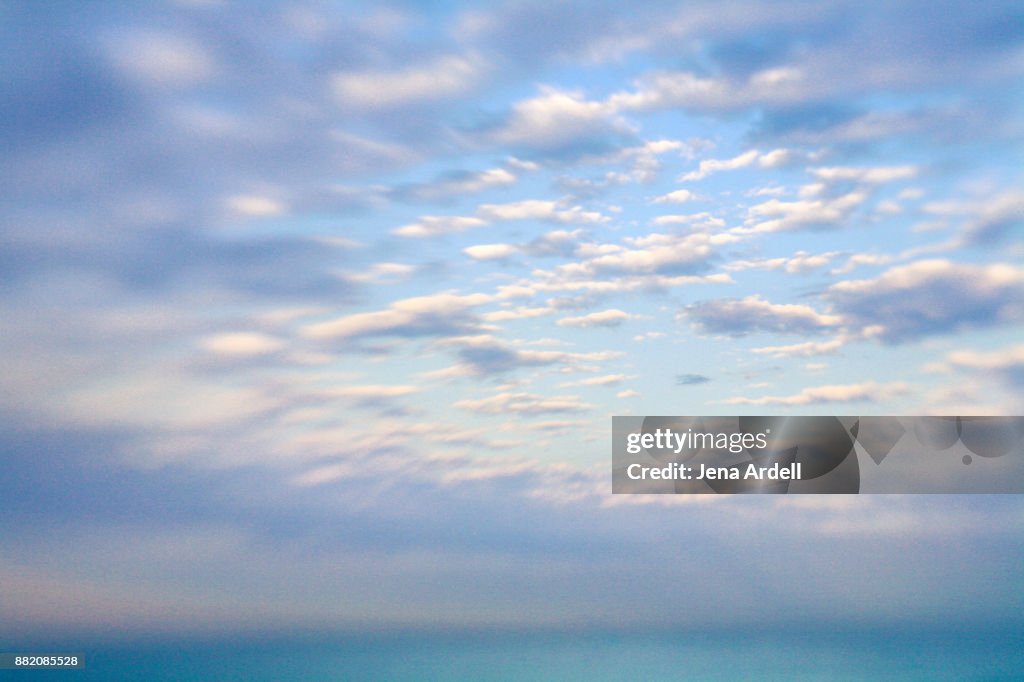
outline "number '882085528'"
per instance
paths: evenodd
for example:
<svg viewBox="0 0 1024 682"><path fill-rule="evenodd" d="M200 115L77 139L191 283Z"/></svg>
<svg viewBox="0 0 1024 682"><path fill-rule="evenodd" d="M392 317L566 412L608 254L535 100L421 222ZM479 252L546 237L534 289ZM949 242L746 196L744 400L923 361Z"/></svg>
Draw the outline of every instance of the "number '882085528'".
<svg viewBox="0 0 1024 682"><path fill-rule="evenodd" d="M14 662L15 666L24 667L73 667L79 665L79 660L77 656L61 656L14 656Z"/></svg>

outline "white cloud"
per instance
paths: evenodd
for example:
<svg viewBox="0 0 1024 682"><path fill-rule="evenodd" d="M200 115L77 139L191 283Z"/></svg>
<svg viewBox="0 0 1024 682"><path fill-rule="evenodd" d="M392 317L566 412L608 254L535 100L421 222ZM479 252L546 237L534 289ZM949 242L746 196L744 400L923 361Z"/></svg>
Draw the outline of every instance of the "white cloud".
<svg viewBox="0 0 1024 682"><path fill-rule="evenodd" d="M960 368L987 370L1004 370L1017 367L1024 367L1024 344L995 351L982 352L970 350L956 351L947 355L947 360L951 365Z"/></svg>
<svg viewBox="0 0 1024 682"><path fill-rule="evenodd" d="M763 70L752 74L745 80L721 78L705 78L689 72L661 72L644 77L636 82L634 90L615 93L608 100L608 106L617 111L639 111L669 108L681 108L701 111L734 109L760 103L783 103L801 100L820 86L807 78L800 68L783 66Z"/></svg>
<svg viewBox="0 0 1024 682"><path fill-rule="evenodd" d="M416 393L419 389L415 386L409 385L349 385L333 387L320 393L325 397L339 397L372 400L386 399L404 396Z"/></svg>
<svg viewBox="0 0 1024 682"><path fill-rule="evenodd" d="M810 169L810 173L825 182L851 181L869 184L880 184L900 180L910 179L916 177L918 173L918 167L911 165L901 166L873 167L822 167Z"/></svg>
<svg viewBox="0 0 1024 682"><path fill-rule="evenodd" d="M497 143L517 146L522 145L543 148L559 148L587 134L607 132L632 132L629 126L622 120L614 116L612 109L603 103L588 100L578 91L565 91L542 86L540 95L515 104L507 121L489 136Z"/></svg>
<svg viewBox="0 0 1024 682"><path fill-rule="evenodd" d="M703 270L717 247L737 241L737 237L730 235L711 235L704 233L696 233L681 235L657 233L653 233L640 237L624 239L631 248L613 244L592 244L581 247L580 254L593 256L582 262L562 266L558 269L565 274L590 274L602 272L649 273L685 273Z"/></svg>
<svg viewBox="0 0 1024 682"><path fill-rule="evenodd" d="M805 342L796 344L777 346L769 346L751 349L753 353L769 354L775 357L808 357L835 353L844 345L845 339L840 338L822 342Z"/></svg>
<svg viewBox="0 0 1024 682"><path fill-rule="evenodd" d="M488 260L499 260L507 258L519 252L519 249L516 245L499 243L495 244L477 245L466 248L462 251L475 260L487 261Z"/></svg>
<svg viewBox="0 0 1024 682"><path fill-rule="evenodd" d="M963 228L962 240L968 244L985 244L998 243L1015 232L1019 235L1024 233L1024 198L1019 191L1014 190L988 197L973 204L969 210L970 216Z"/></svg>
<svg viewBox="0 0 1024 682"><path fill-rule="evenodd" d="M820 226L835 227L846 221L853 211L867 201L868 195L865 191L856 190L833 198L808 200L784 201L773 199L753 206L748 209L747 227L737 229L736 234L767 233L799 229Z"/></svg>
<svg viewBox="0 0 1024 682"><path fill-rule="evenodd" d="M249 217L270 217L282 215L287 211L287 206L279 200L270 197L257 195L236 195L227 198L225 204L232 212Z"/></svg>
<svg viewBox="0 0 1024 682"><path fill-rule="evenodd" d="M303 334L313 339L341 339L380 336L445 336L477 329L480 325L476 317L468 312L473 307L490 301L492 297L482 294L460 295L446 293L410 298L394 302L386 310L349 315L331 321L311 324L303 328Z"/></svg>
<svg viewBox="0 0 1024 682"><path fill-rule="evenodd" d="M946 357L944 363L939 363L933 368L944 371L952 369L972 371L997 377L1018 390L1024 388L1024 345L1016 345L996 350L988 351L960 350L949 353Z"/></svg>
<svg viewBox="0 0 1024 682"><path fill-rule="evenodd" d="M798 154L792 150L779 148L765 153L754 150L749 150L729 159L707 159L700 161L697 171L691 171L680 176L679 181L687 182L701 180L714 173L745 168L755 164L762 168L777 168L791 163Z"/></svg>
<svg viewBox="0 0 1024 682"><path fill-rule="evenodd" d="M610 219L597 211L586 211L580 206L563 207L556 201L530 199L500 204L484 204L478 207L475 217L463 216L423 216L417 222L400 227L392 231L392 234L405 237L429 237L445 234L461 232L469 229L481 227L493 222L529 220L574 224L603 223Z"/></svg>
<svg viewBox="0 0 1024 682"><path fill-rule="evenodd" d="M891 268L874 279L850 280L837 283L829 287L824 294L849 327L858 329L877 328L879 337L890 342L900 342L925 336L973 328L1024 321L1024 269L1014 265L996 263L981 265L936 259L921 261Z"/></svg>
<svg viewBox="0 0 1024 682"><path fill-rule="evenodd" d="M652 200L653 203L683 203L694 199L694 194L688 190L684 189L679 189L658 197Z"/></svg>
<svg viewBox="0 0 1024 682"><path fill-rule="evenodd" d="M482 318L487 321L492 322L532 318L554 314L558 309L548 306L541 307L522 307L502 309L483 314Z"/></svg>
<svg viewBox="0 0 1024 682"><path fill-rule="evenodd" d="M416 270L415 266L399 263L383 262L374 264L369 268L362 272L346 273L343 278L348 281L362 283L381 283L398 281L407 277L412 274Z"/></svg>
<svg viewBox="0 0 1024 682"><path fill-rule="evenodd" d="M525 367L536 367L559 365L561 371L570 372L590 367L586 363L602 362L621 356L620 352L606 351L576 353L563 351L523 349L516 348L489 334L478 334L466 336L446 338L436 343L434 347L455 349L458 359L457 364L433 374L433 378L449 378L463 376L479 376L499 374Z"/></svg>
<svg viewBox="0 0 1024 682"><path fill-rule="evenodd" d="M485 219L495 221L536 220L569 223L598 223L605 222L609 219L598 212L584 211L579 205L568 208L561 208L557 202L544 200L523 200L501 204L484 204L479 207L477 215Z"/></svg>
<svg viewBox="0 0 1024 682"><path fill-rule="evenodd" d="M710 159L702 160L699 165L698 170L687 173L681 176L679 180L683 182L701 180L713 173L728 170L733 170L746 167L756 163L760 153L756 150L750 150L732 158L724 160L716 159Z"/></svg>
<svg viewBox="0 0 1024 682"><path fill-rule="evenodd" d="M768 405L797 406L843 402L883 402L897 396L907 393L909 388L905 383L895 382L884 384L873 382L867 382L859 384L833 385L805 388L797 394L788 396L766 396L757 398L735 397L724 400L723 404L744 405Z"/></svg>
<svg viewBox="0 0 1024 682"><path fill-rule="evenodd" d="M774 304L755 294L742 299L721 299L702 302L687 306L684 310L685 316L692 320L698 329L706 333L721 333L733 335L743 335L752 332L799 333L814 333L836 327L840 322L839 316L820 313L809 306L798 304Z"/></svg>
<svg viewBox="0 0 1024 682"><path fill-rule="evenodd" d="M843 265L837 268L831 269L831 274L845 274L850 272L860 266L866 266L885 265L893 261L893 257L886 254L855 254L851 255Z"/></svg>
<svg viewBox="0 0 1024 682"><path fill-rule="evenodd" d="M130 35L126 38L111 45L111 55L116 66L131 77L153 85L179 87L195 85L208 79L216 73L216 66L212 57L204 47L190 38L166 33L146 31Z"/></svg>
<svg viewBox="0 0 1024 682"><path fill-rule="evenodd" d="M664 332L651 331L644 334L634 336L633 339L634 341L641 342L653 339L662 338L666 336Z"/></svg>
<svg viewBox="0 0 1024 682"><path fill-rule="evenodd" d="M472 217L447 216L424 216L419 219L419 222L406 225L395 229L392 233L398 236L411 237L429 237L444 234L461 232L469 229L476 228L486 225L486 221Z"/></svg>
<svg viewBox="0 0 1024 682"><path fill-rule="evenodd" d="M611 374L584 379L576 382L578 385L591 386L602 386L615 385L634 377L622 374Z"/></svg>
<svg viewBox="0 0 1024 682"><path fill-rule="evenodd" d="M340 106L370 109L400 106L419 101L440 99L460 94L470 89L479 82L484 73L483 62L479 57L468 58L450 55L438 58L428 63L393 71L372 70L341 72L334 74L331 80L331 86L335 99Z"/></svg>
<svg viewBox="0 0 1024 682"><path fill-rule="evenodd" d="M203 339L202 346L210 352L220 355L236 357L251 357L269 354L280 350L286 346L285 341L276 337L254 332L235 332L214 335Z"/></svg>
<svg viewBox="0 0 1024 682"><path fill-rule="evenodd" d="M423 200L435 200L444 198L478 193L495 188L512 186L518 180L517 176L505 168L494 168L471 173L459 173L431 182L414 185L408 192L414 197Z"/></svg>
<svg viewBox="0 0 1024 682"><path fill-rule="evenodd" d="M620 325L625 321L636 317L617 309L610 309L603 311L597 312L578 317L571 317L563 318L557 321L558 326L587 328L594 327L615 327Z"/></svg>
<svg viewBox="0 0 1024 682"><path fill-rule="evenodd" d="M461 409L487 414L503 415L508 414L529 415L538 414L585 411L591 408L589 404L582 402L578 396L548 396L526 393L501 393L490 397L477 400L464 400L458 401L453 405Z"/></svg>
<svg viewBox="0 0 1024 682"><path fill-rule="evenodd" d="M713 216L707 212L701 212L694 214L672 215L662 215L653 219L654 224L661 225L686 224L698 229L709 230L726 227L726 222L720 218Z"/></svg>
<svg viewBox="0 0 1024 682"><path fill-rule="evenodd" d="M804 251L799 251L789 257L783 257L768 259L743 260L725 264L722 268L728 271L739 271L751 269L783 270L788 273L797 274L825 266L834 258L839 255L839 252L830 252L819 254L810 254Z"/></svg>
<svg viewBox="0 0 1024 682"><path fill-rule="evenodd" d="M783 166L791 162L795 155L792 150L784 149L776 149L763 154L758 159L758 165L763 168L774 168Z"/></svg>

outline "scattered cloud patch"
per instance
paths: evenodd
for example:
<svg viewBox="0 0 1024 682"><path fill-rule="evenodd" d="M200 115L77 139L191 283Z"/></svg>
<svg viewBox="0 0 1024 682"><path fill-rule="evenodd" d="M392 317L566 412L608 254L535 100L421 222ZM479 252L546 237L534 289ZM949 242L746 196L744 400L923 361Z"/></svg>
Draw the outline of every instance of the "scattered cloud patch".
<svg viewBox="0 0 1024 682"><path fill-rule="evenodd" d="M617 309L609 309L607 310L588 314L583 316L563 318L557 321L557 326L570 327L588 328L597 327L616 327L621 325L625 321L634 318L635 316Z"/></svg>
<svg viewBox="0 0 1024 682"><path fill-rule="evenodd" d="M875 278L843 281L830 286L823 295L849 328L878 328L878 338L890 343L902 343L934 335L1024 321L1024 268L1007 264L973 264L934 259L893 267Z"/></svg>
<svg viewBox="0 0 1024 682"><path fill-rule="evenodd" d="M471 58L460 56L449 55L439 57L430 62L396 70L371 70L338 72L331 77L331 86L335 100L341 108L372 109L392 108L424 101L438 100L464 93L478 83L486 71L486 64L478 55Z"/></svg>
<svg viewBox="0 0 1024 682"><path fill-rule="evenodd" d="M725 264L722 268L728 271L739 271L751 269L781 270L791 274L798 274L823 267L840 254L839 252L828 252L820 254L813 254L803 251L798 251L791 256L767 259L741 260Z"/></svg>
<svg viewBox="0 0 1024 682"><path fill-rule="evenodd" d="M520 252L520 249L516 245L500 244L491 244L479 245L468 247L463 250L469 257L475 260L485 261L506 259Z"/></svg>
<svg viewBox="0 0 1024 682"><path fill-rule="evenodd" d="M462 232L468 229L483 227L487 223L479 218L459 216L422 216L417 223L408 224L392 231L394 235L406 237L431 237L439 235Z"/></svg>
<svg viewBox="0 0 1024 682"><path fill-rule="evenodd" d="M844 339L840 338L822 342L813 341L787 345L753 348L751 352L771 355L778 358L791 357L809 357L834 354L846 343Z"/></svg>
<svg viewBox="0 0 1024 682"><path fill-rule="evenodd" d="M723 403L734 405L761 405L800 406L835 403L858 402L883 403L908 392L909 388L906 383L896 382L886 383L866 382L858 384L834 385L806 388L794 395L786 396L766 396L757 398L735 397L724 400Z"/></svg>
<svg viewBox="0 0 1024 682"><path fill-rule="evenodd" d="M329 340L355 339L379 336L412 337L451 336L477 331L481 324L471 309L491 300L490 296L483 294L462 295L443 293L405 299L394 302L385 310L344 316L331 321L309 324L303 328L304 335L312 339Z"/></svg>
<svg viewBox="0 0 1024 682"><path fill-rule="evenodd" d="M683 310L683 315L694 323L698 330L704 333L740 336L755 332L806 334L821 333L834 328L840 323L840 318L835 315L820 313L809 306L800 304L777 304L766 301L756 294L742 299L719 299L706 301L686 306Z"/></svg>
<svg viewBox="0 0 1024 682"><path fill-rule="evenodd" d="M204 338L201 344L205 350L218 355L233 357L250 357L266 355L282 350L286 346L286 342L280 338L257 332L234 332L218 334Z"/></svg>
<svg viewBox="0 0 1024 682"><path fill-rule="evenodd" d="M1002 379L1011 386L1019 388L1024 387L1024 345L1016 345L997 350L984 352L971 350L965 350L955 351L947 355L944 362L938 367L945 369L967 370L996 376Z"/></svg>
<svg viewBox="0 0 1024 682"><path fill-rule="evenodd" d="M287 213L287 207L283 202L266 196L252 195L236 195L228 198L225 203L228 209L239 216L258 218L279 216Z"/></svg>
<svg viewBox="0 0 1024 682"><path fill-rule="evenodd" d="M592 406L584 402L577 396L548 396L526 393L501 393L490 397L476 400L461 400L454 403L455 407L469 411L495 415L515 415L526 416L553 413L565 413L588 411Z"/></svg>
<svg viewBox="0 0 1024 682"><path fill-rule="evenodd" d="M744 228L736 229L738 233L751 234L780 232L810 228L833 229L840 227L847 223L855 210L863 206L869 197L867 192L860 190L854 190L836 197L790 201L782 201L774 198L749 208Z"/></svg>
<svg viewBox="0 0 1024 682"><path fill-rule="evenodd" d="M653 203L684 203L692 200L696 197L693 193L685 189L679 189L657 197L652 200Z"/></svg>

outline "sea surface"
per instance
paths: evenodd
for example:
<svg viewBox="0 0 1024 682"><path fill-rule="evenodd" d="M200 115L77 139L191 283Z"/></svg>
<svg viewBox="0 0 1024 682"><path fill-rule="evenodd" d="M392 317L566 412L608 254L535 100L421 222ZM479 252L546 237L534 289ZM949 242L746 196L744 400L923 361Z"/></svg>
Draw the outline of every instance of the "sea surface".
<svg viewBox="0 0 1024 682"><path fill-rule="evenodd" d="M207 641L149 642L76 648L86 655L86 669L58 671L0 671L1 679L34 680L172 681L411 680L737 680L1024 680L1024 635L1016 632L907 633L903 632L836 633L821 631L765 634L755 632L706 634L690 632L622 633L525 633L400 634L322 638L276 638Z"/></svg>

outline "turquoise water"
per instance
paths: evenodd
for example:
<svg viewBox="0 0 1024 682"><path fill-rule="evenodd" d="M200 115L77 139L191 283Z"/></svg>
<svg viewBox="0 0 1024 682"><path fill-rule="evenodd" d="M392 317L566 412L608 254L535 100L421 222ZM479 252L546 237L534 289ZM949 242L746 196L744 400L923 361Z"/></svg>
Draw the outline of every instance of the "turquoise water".
<svg viewBox="0 0 1024 682"><path fill-rule="evenodd" d="M330 641L166 644L86 649L86 671L8 672L10 679L193 681L198 680L433 680L732 680L736 679L835 680L1007 680L1024 678L1024 637L1016 633L988 634L976 633L939 635L891 633L841 634L812 632L763 636L746 633L706 635L690 633L624 634L555 634L401 635L340 638Z"/></svg>

